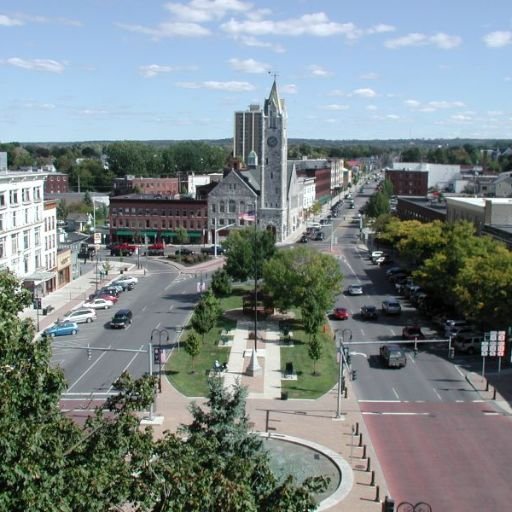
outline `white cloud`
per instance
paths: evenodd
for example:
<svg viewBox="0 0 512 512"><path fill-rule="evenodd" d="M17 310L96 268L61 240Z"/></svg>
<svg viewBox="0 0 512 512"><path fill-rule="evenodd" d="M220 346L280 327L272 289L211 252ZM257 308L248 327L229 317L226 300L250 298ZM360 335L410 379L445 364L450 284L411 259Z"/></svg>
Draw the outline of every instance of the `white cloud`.
<svg viewBox="0 0 512 512"><path fill-rule="evenodd" d="M23 25L23 22L18 19L13 18L6 15L0 15L0 26L10 27Z"/></svg>
<svg viewBox="0 0 512 512"><path fill-rule="evenodd" d="M258 74L267 72L270 68L270 65L262 62L259 62L253 59L246 59L244 60L235 58L231 58L228 62L234 70L249 73L254 73Z"/></svg>
<svg viewBox="0 0 512 512"><path fill-rule="evenodd" d="M160 74L165 73L169 73L179 71L196 69L192 66L183 67L179 67L164 65L152 64L148 65L139 66L139 73L143 76L147 78L152 78Z"/></svg>
<svg viewBox="0 0 512 512"><path fill-rule="evenodd" d="M494 116L492 117L499 116L503 116L504 114L504 112L503 111L495 110L491 110L487 111L487 113L488 116Z"/></svg>
<svg viewBox="0 0 512 512"><path fill-rule="evenodd" d="M251 91L255 89L253 85L247 82L231 81L224 82L214 81L205 81L201 82L179 82L176 84L178 87L192 89L203 89L218 90L232 92L242 92Z"/></svg>
<svg viewBox="0 0 512 512"><path fill-rule="evenodd" d="M464 106L464 103L460 101L446 101L442 100L440 101L432 101L428 102L428 106L430 106L433 108L438 109L455 108L459 108Z"/></svg>
<svg viewBox="0 0 512 512"><path fill-rule="evenodd" d="M378 24L374 26L368 29L367 28L367 33L371 34L392 32L396 30L395 26L384 24Z"/></svg>
<svg viewBox="0 0 512 512"><path fill-rule="evenodd" d="M432 36L428 36L422 33L411 33L407 35L399 38L389 40L384 43L387 48L393 49L412 46L435 46L439 48L446 49L454 48L460 45L463 40L457 36L452 36L442 33L438 33Z"/></svg>
<svg viewBox="0 0 512 512"><path fill-rule="evenodd" d="M56 107L56 105L49 103L30 102L26 102L22 104L22 107L27 109L42 110L54 110Z"/></svg>
<svg viewBox="0 0 512 512"><path fill-rule="evenodd" d="M308 66L308 69L313 76L318 77L326 77L331 75L332 73L327 70L325 70L322 66L316 65L312 65Z"/></svg>
<svg viewBox="0 0 512 512"><path fill-rule="evenodd" d="M43 71L57 73L61 73L64 71L65 67L63 63L54 60L48 59L30 59L30 60L14 57L6 60L5 62L9 65L20 68L30 70L39 71Z"/></svg>
<svg viewBox="0 0 512 512"><path fill-rule="evenodd" d="M290 94L296 94L298 91L297 85L295 84L287 84L280 87L280 91L283 93Z"/></svg>
<svg viewBox="0 0 512 512"><path fill-rule="evenodd" d="M484 43L489 47L493 48L497 48L506 46L512 44L512 31L495 31L485 35L483 38Z"/></svg>
<svg viewBox="0 0 512 512"><path fill-rule="evenodd" d="M377 106L372 104L373 105L368 105L366 106L366 110L370 111L374 111L378 110L378 107Z"/></svg>
<svg viewBox="0 0 512 512"><path fill-rule="evenodd" d="M178 22L167 22L160 24L154 28L138 25L134 25L119 23L116 25L121 29L150 36L152 39L157 40L165 38L178 37L204 37L210 35L211 31L196 23Z"/></svg>
<svg viewBox="0 0 512 512"><path fill-rule="evenodd" d="M53 18L45 16L35 15L29 15L21 13L17 15L20 20L24 22L45 24L50 23L60 24L70 26L82 26L82 23L80 21L74 20L68 18L60 17Z"/></svg>
<svg viewBox="0 0 512 512"><path fill-rule="evenodd" d="M235 39L239 41L246 46L253 47L267 48L277 53L284 53L285 51L284 47L280 44L262 41L252 36L246 36L240 35L242 36L235 36Z"/></svg>
<svg viewBox="0 0 512 512"><path fill-rule="evenodd" d="M368 98L372 98L377 96L376 92L373 89L369 88L360 88L353 91L352 90L352 95L362 97Z"/></svg>
<svg viewBox="0 0 512 512"><path fill-rule="evenodd" d="M450 117L450 118L455 121L471 121L472 119L472 117L467 115L461 114L455 114Z"/></svg>
<svg viewBox="0 0 512 512"><path fill-rule="evenodd" d="M338 104L328 104L330 105L326 105L322 106L323 109L333 111L341 111L346 110L350 108L348 105Z"/></svg>
<svg viewBox="0 0 512 512"><path fill-rule="evenodd" d="M335 90L331 90L328 94L330 96L344 96L346 95L342 90L338 89L333 89Z"/></svg>
<svg viewBox="0 0 512 512"><path fill-rule="evenodd" d="M248 11L252 8L252 4L236 0L192 0L187 4L168 3L163 6L178 19L191 22L200 23L216 19L221 19L231 12L240 13Z"/></svg>
<svg viewBox="0 0 512 512"><path fill-rule="evenodd" d="M361 75L360 78L364 80L375 80L379 78L379 77L378 73L373 72L369 72Z"/></svg>
<svg viewBox="0 0 512 512"><path fill-rule="evenodd" d="M460 108L465 106L463 102L459 101L448 101L442 100L430 101L422 104L419 100L410 99L403 102L409 108L423 112L431 112L442 109Z"/></svg>
<svg viewBox="0 0 512 512"><path fill-rule="evenodd" d="M221 29L232 35L248 35L259 36L266 35L289 36L299 36L308 35L318 37L327 37L335 35L342 35L349 39L354 39L361 36L362 31L352 23L339 23L330 21L326 14L322 12L306 14L298 18L292 18L281 21L276 21L267 19L243 21L232 19L221 25Z"/></svg>
<svg viewBox="0 0 512 512"><path fill-rule="evenodd" d="M407 107L412 108L419 108L421 104L419 101L410 99L411 100L405 100L404 103Z"/></svg>
<svg viewBox="0 0 512 512"><path fill-rule="evenodd" d="M395 120L400 119L400 116L399 116L395 114L387 114L386 117L388 119Z"/></svg>

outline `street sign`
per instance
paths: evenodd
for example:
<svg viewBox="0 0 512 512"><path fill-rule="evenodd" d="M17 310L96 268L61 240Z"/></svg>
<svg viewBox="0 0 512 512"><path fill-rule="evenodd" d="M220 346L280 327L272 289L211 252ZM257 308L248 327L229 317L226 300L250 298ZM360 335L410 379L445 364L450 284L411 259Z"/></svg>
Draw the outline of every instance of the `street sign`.
<svg viewBox="0 0 512 512"><path fill-rule="evenodd" d="M41 309L42 305L42 300L43 299L35 297L34 300L33 305L34 309L39 310Z"/></svg>
<svg viewBox="0 0 512 512"><path fill-rule="evenodd" d="M499 357L503 357L505 353L505 341L498 341L498 351L497 349L498 355Z"/></svg>
<svg viewBox="0 0 512 512"><path fill-rule="evenodd" d="M506 331L498 331L498 341L501 342L505 342L506 336Z"/></svg>
<svg viewBox="0 0 512 512"><path fill-rule="evenodd" d="M102 241L102 234L98 232L95 232L94 235L94 244L96 245L100 245Z"/></svg>
<svg viewBox="0 0 512 512"><path fill-rule="evenodd" d="M489 342L485 341L482 341L481 344L481 353L482 357L485 357L489 355Z"/></svg>

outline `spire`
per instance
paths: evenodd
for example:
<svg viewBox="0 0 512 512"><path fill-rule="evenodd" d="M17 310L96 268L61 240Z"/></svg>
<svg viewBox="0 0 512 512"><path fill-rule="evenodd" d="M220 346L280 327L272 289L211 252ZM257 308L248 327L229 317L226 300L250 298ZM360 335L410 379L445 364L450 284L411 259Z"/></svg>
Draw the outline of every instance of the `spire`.
<svg viewBox="0 0 512 512"><path fill-rule="evenodd" d="M274 79L270 93L268 98L265 102L265 110L268 115L268 109L271 105L279 115L282 111L282 104L278 92L276 79L277 75L274 73Z"/></svg>

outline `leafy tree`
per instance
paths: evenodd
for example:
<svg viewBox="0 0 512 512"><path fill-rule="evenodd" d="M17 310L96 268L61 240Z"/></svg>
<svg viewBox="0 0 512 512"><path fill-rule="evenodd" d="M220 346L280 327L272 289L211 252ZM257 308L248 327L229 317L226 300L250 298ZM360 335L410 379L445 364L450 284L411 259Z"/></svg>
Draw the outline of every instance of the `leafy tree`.
<svg viewBox="0 0 512 512"><path fill-rule="evenodd" d="M91 197L88 191L86 191L83 198L83 202L88 208L92 208L93 206L93 202Z"/></svg>
<svg viewBox="0 0 512 512"><path fill-rule="evenodd" d="M215 325L219 316L220 310L220 306L218 301L209 289L202 297L195 309L194 313L191 319L191 324L195 331L199 333L202 337L202 341L204 342L204 335L212 329Z"/></svg>
<svg viewBox="0 0 512 512"><path fill-rule="evenodd" d="M216 296L223 297L230 295L232 291L232 284L229 276L226 271L222 268L214 272L212 276L211 287L212 290Z"/></svg>
<svg viewBox="0 0 512 512"><path fill-rule="evenodd" d="M191 357L192 361L192 370L194 373L194 365L195 359L199 354L201 349L200 344L201 342L197 334L192 330L188 335L183 344L185 352Z"/></svg>
<svg viewBox="0 0 512 512"><path fill-rule="evenodd" d="M65 220L68 217L69 213L69 208L65 200L63 199L62 199L58 201L56 213L57 213L57 218L61 220Z"/></svg>
<svg viewBox="0 0 512 512"><path fill-rule="evenodd" d="M313 362L313 375L316 375L316 362L320 359L322 352L322 346L319 340L317 335L315 334L310 340L308 344L308 355Z"/></svg>
<svg viewBox="0 0 512 512"><path fill-rule="evenodd" d="M403 150L401 153L400 158L401 163L402 162L418 162L422 161L422 153L419 147L414 147Z"/></svg>
<svg viewBox="0 0 512 512"><path fill-rule="evenodd" d="M176 243L181 245L188 241L188 238L187 231L181 226L176 229L175 234L175 239Z"/></svg>
<svg viewBox="0 0 512 512"><path fill-rule="evenodd" d="M231 232L223 244L227 254L225 269L229 276L235 280L244 281L250 278L257 279L262 276L262 270L264 262L271 258L275 253L275 237L270 231L255 229L252 226Z"/></svg>
<svg viewBox="0 0 512 512"><path fill-rule="evenodd" d="M282 310L287 310L293 307L301 308L303 320L311 326L310 334L316 333L315 326L320 326L325 318L325 311L331 308L335 298L341 291L342 276L337 260L329 254L320 253L308 247L293 247L295 248L280 251L264 265L263 274L266 289L272 294L275 306Z"/></svg>
<svg viewBox="0 0 512 512"><path fill-rule="evenodd" d="M390 209L389 204L389 196L385 193L380 191L372 195L367 203L365 208L365 212L368 217L375 218L388 213Z"/></svg>

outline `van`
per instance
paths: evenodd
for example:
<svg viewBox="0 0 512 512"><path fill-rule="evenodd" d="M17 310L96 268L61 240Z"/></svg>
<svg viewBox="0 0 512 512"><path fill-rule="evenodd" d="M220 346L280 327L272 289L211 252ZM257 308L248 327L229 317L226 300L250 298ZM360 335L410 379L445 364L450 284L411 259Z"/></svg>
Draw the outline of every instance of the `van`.
<svg viewBox="0 0 512 512"><path fill-rule="evenodd" d="M458 328L467 326L467 321L462 319L447 319L444 323L444 333L446 337L452 336L456 334Z"/></svg>

